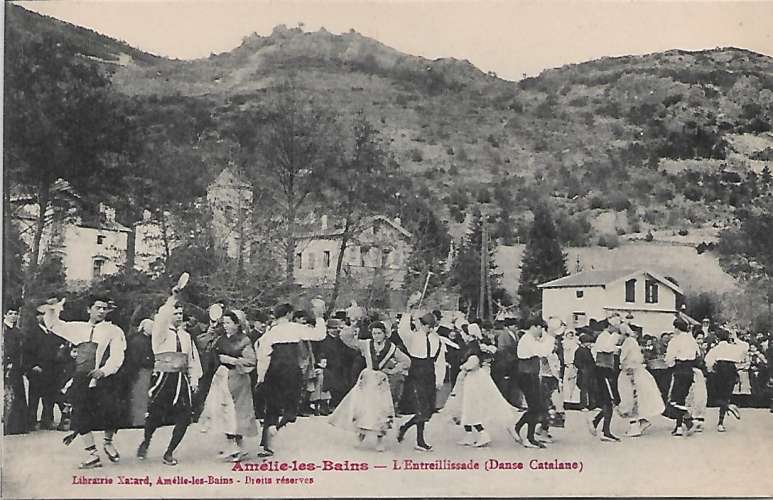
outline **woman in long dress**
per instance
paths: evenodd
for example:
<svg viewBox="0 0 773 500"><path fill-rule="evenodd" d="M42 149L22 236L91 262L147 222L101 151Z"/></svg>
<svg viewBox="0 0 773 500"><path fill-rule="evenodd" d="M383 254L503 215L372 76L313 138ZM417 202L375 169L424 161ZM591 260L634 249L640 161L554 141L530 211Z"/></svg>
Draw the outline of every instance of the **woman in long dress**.
<svg viewBox="0 0 773 500"><path fill-rule="evenodd" d="M127 339L127 346L125 362L126 370L131 378L129 385L128 426L135 428L144 427L149 397L148 392L155 359L152 348L151 337L153 322L150 318L141 321L135 333Z"/></svg>
<svg viewBox="0 0 773 500"><path fill-rule="evenodd" d="M384 451L383 438L393 425L395 416L392 388L398 384L397 378L401 377L410 365L410 358L386 338L387 327L378 320L369 326L371 340L358 340L354 328L343 329L339 337L347 346L360 352L366 361L366 368L362 370L355 385L344 398L330 417L329 423L336 427L357 432L359 441L364 442L368 434L375 434L377 441L377 451Z"/></svg>
<svg viewBox="0 0 773 500"><path fill-rule="evenodd" d="M257 428L253 405L252 392L249 373L256 368L256 355L249 338L243 333L238 316L232 310L223 314L222 323L225 333L215 341L213 348L218 357L219 366L215 372L200 421L208 427L225 434L230 452L224 457L230 461L239 461L248 455L243 444L244 436L257 436Z"/></svg>
<svg viewBox="0 0 773 500"><path fill-rule="evenodd" d="M463 426L465 433L459 445L481 447L488 445L493 439L486 428L500 428L508 432L514 432L514 426L518 418L517 409L509 404L496 386L491 376L490 365L496 350L494 346L483 344L476 332L480 331L476 324L469 326L472 339L467 344L460 372L444 408L443 412L453 423Z"/></svg>
<svg viewBox="0 0 773 500"><path fill-rule="evenodd" d="M637 333L625 324L621 326L621 331L625 336L620 349L620 373L618 377L618 389L620 396L620 403L617 409L621 416L629 419L630 426L627 435L631 437L639 436L651 425L649 419L662 413L665 408L659 389L655 380L647 370L641 348L637 339Z"/></svg>

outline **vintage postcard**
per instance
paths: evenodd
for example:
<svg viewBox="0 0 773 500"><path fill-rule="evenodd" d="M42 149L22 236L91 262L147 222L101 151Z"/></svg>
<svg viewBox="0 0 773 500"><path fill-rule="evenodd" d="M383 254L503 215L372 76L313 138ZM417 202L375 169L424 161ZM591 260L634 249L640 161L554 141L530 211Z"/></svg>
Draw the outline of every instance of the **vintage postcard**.
<svg viewBox="0 0 773 500"><path fill-rule="evenodd" d="M3 77L3 385L1 498L574 497L770 497L773 493L773 83L773 3L710 1L196 1L5 1Z"/></svg>

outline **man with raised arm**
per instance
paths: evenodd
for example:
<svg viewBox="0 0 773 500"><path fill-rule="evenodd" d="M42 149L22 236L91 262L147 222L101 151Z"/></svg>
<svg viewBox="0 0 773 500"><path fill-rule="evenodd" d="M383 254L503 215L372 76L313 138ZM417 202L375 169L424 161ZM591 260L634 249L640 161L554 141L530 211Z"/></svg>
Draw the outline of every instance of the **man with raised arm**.
<svg viewBox="0 0 773 500"><path fill-rule="evenodd" d="M398 334L405 346L411 362L406 380L405 390L408 391L408 400L412 405L415 415L400 427L397 438L400 443L409 429L415 425L417 430L417 436L415 450L429 452L433 448L426 442L424 434L425 426L430 419L435 410L436 402L436 391L443 385L446 369L445 348L439 336L435 331L436 319L432 313L427 313L414 322L411 313L407 312L402 315L398 327Z"/></svg>
<svg viewBox="0 0 773 500"><path fill-rule="evenodd" d="M178 301L179 290L175 287L172 294L158 311L153 322L151 341L155 360L150 383L148 406L144 429L144 438L137 451L138 459L145 460L152 436L156 429L167 421L174 421L174 427L169 444L163 456L163 463L171 466L178 465L173 453L182 440L191 421L192 411L192 397L198 388L198 381L202 374L202 369L198 353L190 335L185 329L183 318L183 307Z"/></svg>
<svg viewBox="0 0 773 500"><path fill-rule="evenodd" d="M64 300L48 308L44 317L45 325L49 330L73 344L76 349L75 369L71 389L71 399L72 407L71 428L74 432L73 437L77 435L81 436L88 457L80 464L79 468L86 469L103 467L96 448L92 431L97 430L104 430L103 450L110 461L116 463L120 461L120 455L113 442L113 437L118 427L122 404L115 398L119 392L115 375L123 364L126 345L124 333L121 328L110 322L104 320L110 309L108 297L93 295L89 297L87 310L89 317L88 321L64 322L59 317L63 308ZM64 444L70 444L72 438L67 437Z"/></svg>

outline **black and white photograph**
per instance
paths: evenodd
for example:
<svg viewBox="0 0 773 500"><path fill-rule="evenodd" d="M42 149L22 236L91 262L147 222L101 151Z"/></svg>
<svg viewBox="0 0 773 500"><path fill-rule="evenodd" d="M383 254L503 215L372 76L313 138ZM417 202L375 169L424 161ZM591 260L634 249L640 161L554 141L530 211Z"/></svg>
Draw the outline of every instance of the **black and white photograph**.
<svg viewBox="0 0 773 500"><path fill-rule="evenodd" d="M0 498L43 498L752 497L773 497L773 6L771 1L217 0L8 1L3 5L2 216L3 391Z"/></svg>

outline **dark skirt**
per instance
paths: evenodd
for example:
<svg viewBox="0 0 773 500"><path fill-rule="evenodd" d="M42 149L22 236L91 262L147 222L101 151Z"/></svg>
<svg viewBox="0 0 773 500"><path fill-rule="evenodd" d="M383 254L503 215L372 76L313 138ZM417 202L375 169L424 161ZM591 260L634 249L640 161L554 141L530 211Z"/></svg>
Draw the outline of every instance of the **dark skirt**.
<svg viewBox="0 0 773 500"><path fill-rule="evenodd" d="M4 384L4 402L3 425L4 435L22 434L28 432L27 424L28 416L28 408L23 379L21 373L11 369L11 373L5 376Z"/></svg>
<svg viewBox="0 0 773 500"><path fill-rule="evenodd" d="M401 413L406 414L416 414L417 420L425 422L430 419L436 408L436 394L434 361L431 359L421 359L411 358L411 365L405 383L401 405Z"/></svg>
<svg viewBox="0 0 773 500"><path fill-rule="evenodd" d="M73 378L73 383L70 391L72 408L71 429L75 432L82 434L97 430L114 430L120 428L125 401L122 401L119 381L106 377L98 381L96 387L89 387L91 377L78 375Z"/></svg>
<svg viewBox="0 0 773 500"><path fill-rule="evenodd" d="M192 406L192 395L187 374L180 372L175 373L165 372L154 372L151 376L148 394L147 410L148 418L152 417L157 425L169 425L180 422L181 419L190 419Z"/></svg>
<svg viewBox="0 0 773 500"><path fill-rule="evenodd" d="M264 383L260 386L261 396L265 402L266 425L276 425L280 416L284 416L285 421L294 422L297 416L303 379L303 375L300 366L296 363L277 362L272 360L266 373Z"/></svg>
<svg viewBox="0 0 773 500"><path fill-rule="evenodd" d="M601 367L596 367L596 386L595 399L598 405L602 407L607 406L613 406L620 403L620 398L617 385L618 376L617 371L611 368Z"/></svg>
<svg viewBox="0 0 773 500"><path fill-rule="evenodd" d="M543 415L547 410L543 393L540 378L538 373L519 372L518 377L519 385L524 396L528 412L533 415Z"/></svg>
<svg viewBox="0 0 773 500"><path fill-rule="evenodd" d="M738 379L738 375L735 363L728 361L718 361L715 366L713 375L711 376L715 393L716 400L721 404L728 404L732 396L733 390Z"/></svg>

